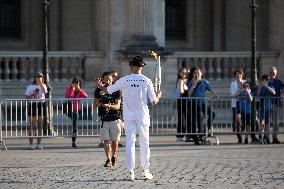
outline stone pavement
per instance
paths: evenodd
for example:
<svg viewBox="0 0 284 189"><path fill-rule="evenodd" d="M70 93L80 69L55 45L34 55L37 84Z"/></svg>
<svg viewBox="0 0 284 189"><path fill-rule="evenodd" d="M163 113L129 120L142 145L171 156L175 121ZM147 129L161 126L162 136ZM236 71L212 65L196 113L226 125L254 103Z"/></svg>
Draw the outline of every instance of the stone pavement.
<svg viewBox="0 0 284 189"><path fill-rule="evenodd" d="M137 178L134 182L128 181L129 175L124 164L125 158L125 148L120 148L118 165L116 167L108 168L103 167L105 160L102 148L96 148L98 139L79 139L79 149L70 149L70 139L44 139L45 149L31 151L26 149L26 139L21 142L7 141L9 151L0 151L0 188L66 188L70 189L77 188L239 188L284 188L284 144L274 145L250 145L224 144L217 146L204 145L202 146L195 146L191 144L179 143L175 143L172 137L152 137L151 154L151 171L154 176L154 180L143 180L141 174L141 168L139 168L139 150L136 154L136 162L137 166L136 173Z"/></svg>

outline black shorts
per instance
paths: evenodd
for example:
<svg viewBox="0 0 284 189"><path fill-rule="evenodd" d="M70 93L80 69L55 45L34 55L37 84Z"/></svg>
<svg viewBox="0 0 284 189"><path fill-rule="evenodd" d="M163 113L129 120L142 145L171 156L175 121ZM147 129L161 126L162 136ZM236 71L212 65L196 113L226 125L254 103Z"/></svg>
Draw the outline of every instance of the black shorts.
<svg viewBox="0 0 284 189"><path fill-rule="evenodd" d="M29 104L28 109L28 116L42 116L43 111L44 107L44 103L42 102L33 102Z"/></svg>

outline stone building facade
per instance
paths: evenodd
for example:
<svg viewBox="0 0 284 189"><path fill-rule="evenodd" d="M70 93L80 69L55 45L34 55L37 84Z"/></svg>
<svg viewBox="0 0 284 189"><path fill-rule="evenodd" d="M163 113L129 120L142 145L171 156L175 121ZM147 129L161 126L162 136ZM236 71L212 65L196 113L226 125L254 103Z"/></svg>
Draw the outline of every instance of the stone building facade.
<svg viewBox="0 0 284 189"><path fill-rule="evenodd" d="M86 82L86 88L93 90L93 78L99 76L104 70L117 70L123 75L128 73L128 59L137 54L143 54L148 62L154 61L145 52L150 48L162 53L163 80L164 86L168 91L174 87L177 69L182 63L189 66L198 65L204 70L205 76L212 80L216 87L223 86L222 82L229 83L233 69L239 67L245 68L249 76L250 69L251 29L251 17L250 0L80 0L50 0L49 15L49 45L52 82L58 89L67 83L72 75L77 74L82 75ZM0 89L2 96L8 96L10 91L19 82L28 83L33 72L41 69L42 30L42 2L38 0L1 0L0 31L0 79L1 85ZM269 66L276 65L279 69L279 73L284 72L284 21L284 0L256 0L258 5L257 12L257 52L259 73L265 73ZM145 69L145 73L151 77L153 68L150 63ZM62 92L55 92L58 96L62 96Z"/></svg>

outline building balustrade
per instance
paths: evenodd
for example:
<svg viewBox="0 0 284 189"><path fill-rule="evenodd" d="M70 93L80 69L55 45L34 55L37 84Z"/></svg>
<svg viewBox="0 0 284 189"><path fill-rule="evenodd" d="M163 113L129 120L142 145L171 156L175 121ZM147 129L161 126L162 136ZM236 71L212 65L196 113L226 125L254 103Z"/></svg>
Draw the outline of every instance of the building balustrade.
<svg viewBox="0 0 284 189"><path fill-rule="evenodd" d="M29 81L33 80L34 73L42 71L42 56L41 52L4 52L6 51L0 53L0 80L5 81ZM59 81L70 80L74 75L78 75L83 78L85 57L83 53L77 52L50 52L48 56L49 58L49 63L50 67L49 71L50 77L53 81Z"/></svg>
<svg viewBox="0 0 284 189"><path fill-rule="evenodd" d="M212 81L229 81L233 79L233 73L235 69L242 68L246 74L246 78L250 79L251 69L251 56L250 52L193 52L187 53L181 52L177 52L173 55L177 58L178 69L184 64L189 69L194 66L200 67L202 71L205 78ZM275 52L257 52L257 64L258 76L269 71L267 67L276 65L279 57L279 53Z"/></svg>

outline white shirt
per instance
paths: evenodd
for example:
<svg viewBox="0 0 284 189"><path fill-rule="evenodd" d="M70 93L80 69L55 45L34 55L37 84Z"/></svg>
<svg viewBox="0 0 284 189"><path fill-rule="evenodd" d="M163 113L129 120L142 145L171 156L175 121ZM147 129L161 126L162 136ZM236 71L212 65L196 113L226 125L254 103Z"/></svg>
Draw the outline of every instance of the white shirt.
<svg viewBox="0 0 284 189"><path fill-rule="evenodd" d="M123 104L123 114L124 120L150 120L149 117L150 119L149 111L147 103L147 98L149 97L151 102L157 101L153 85L151 80L145 76L141 74L130 74L117 80L114 84L107 87L107 90L110 94L114 92L119 90L122 92Z"/></svg>
<svg viewBox="0 0 284 189"><path fill-rule="evenodd" d="M237 80L235 80L231 83L230 88L230 93L232 97L236 97L236 93L240 90L239 86L237 82ZM236 102L237 102L236 98L232 98L231 103L231 107L234 108L236 107ZM241 80L242 85L246 80Z"/></svg>
<svg viewBox="0 0 284 189"><path fill-rule="evenodd" d="M45 91L43 91L41 87L38 85L37 85L32 84L28 86L26 91L25 94L27 96L31 96L34 92L38 91L37 95L36 96L32 96L32 99L45 99L45 93L43 92L47 91L47 88L45 84L43 84L43 85L45 89Z"/></svg>

